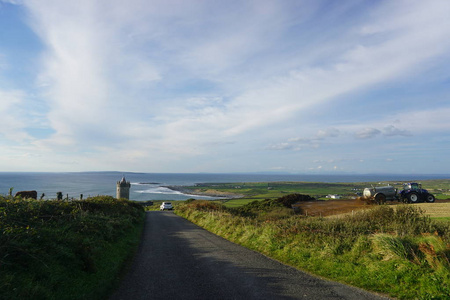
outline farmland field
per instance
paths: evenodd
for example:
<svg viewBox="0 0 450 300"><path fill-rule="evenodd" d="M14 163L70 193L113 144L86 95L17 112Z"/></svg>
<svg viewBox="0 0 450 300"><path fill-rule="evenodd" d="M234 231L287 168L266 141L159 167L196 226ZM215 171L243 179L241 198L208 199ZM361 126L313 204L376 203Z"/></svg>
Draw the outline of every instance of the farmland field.
<svg viewBox="0 0 450 300"><path fill-rule="evenodd" d="M365 187L391 185L401 190L403 182L387 182L330 183L292 182L239 183L216 183L200 184L196 186L188 187L183 187L192 193L199 194L219 195L231 197L230 199L222 200L223 204L228 207L238 207L256 200L273 199L294 193L305 194L310 195L320 201L301 203L299 206L305 213L311 216L326 216L354 212L358 210L370 208L372 206L357 198ZM420 203L414 205L424 210L426 214L433 218L437 218L450 221L450 179L444 180L430 180L420 181L424 187L436 196L436 203ZM387 205L395 205L400 203L396 201L387 201ZM341 199L329 199L326 195L335 195Z"/></svg>
<svg viewBox="0 0 450 300"><path fill-rule="evenodd" d="M433 218L446 220L450 221L450 201L441 200L437 200L437 202L435 203L422 203L416 204L416 206L423 210L426 215L428 215Z"/></svg>

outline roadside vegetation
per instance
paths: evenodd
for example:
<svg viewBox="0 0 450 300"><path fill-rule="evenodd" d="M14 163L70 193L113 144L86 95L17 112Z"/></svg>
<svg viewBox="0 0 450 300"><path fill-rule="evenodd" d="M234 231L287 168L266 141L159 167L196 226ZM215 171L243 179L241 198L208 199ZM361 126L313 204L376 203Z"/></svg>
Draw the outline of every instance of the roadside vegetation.
<svg viewBox="0 0 450 300"><path fill-rule="evenodd" d="M0 196L0 299L99 299L106 298L119 278L124 262L131 257L138 245L143 225L144 211L141 205L127 200L118 200L109 196L99 196L83 200L73 201L24 199Z"/></svg>
<svg viewBox="0 0 450 300"><path fill-rule="evenodd" d="M334 218L310 217L295 213L290 207L291 200L308 199L306 195L293 195L270 200L256 201L240 207L229 208L219 202L205 201L188 201L176 207L176 213L220 236L293 266L321 276L401 299L449 299L450 291L450 222L443 220L432 220L420 207L413 205L379 206Z"/></svg>

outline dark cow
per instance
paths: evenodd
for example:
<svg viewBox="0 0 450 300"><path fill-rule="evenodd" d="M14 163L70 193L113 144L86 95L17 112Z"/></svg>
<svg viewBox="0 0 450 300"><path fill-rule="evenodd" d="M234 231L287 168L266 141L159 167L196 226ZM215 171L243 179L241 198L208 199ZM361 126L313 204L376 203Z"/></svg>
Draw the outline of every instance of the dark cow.
<svg viewBox="0 0 450 300"><path fill-rule="evenodd" d="M15 197L20 197L24 199L28 198L37 199L37 191L33 190L31 191L20 191L15 194Z"/></svg>

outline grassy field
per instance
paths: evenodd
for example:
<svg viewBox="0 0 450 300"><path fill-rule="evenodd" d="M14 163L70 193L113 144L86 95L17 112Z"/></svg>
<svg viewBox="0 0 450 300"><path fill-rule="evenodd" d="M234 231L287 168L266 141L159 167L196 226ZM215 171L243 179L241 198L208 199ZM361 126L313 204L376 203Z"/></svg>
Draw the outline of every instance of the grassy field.
<svg viewBox="0 0 450 300"><path fill-rule="evenodd" d="M420 203L413 205L419 208L427 215L434 219L446 220L450 221L450 202L442 203L437 202L439 203Z"/></svg>
<svg viewBox="0 0 450 300"><path fill-rule="evenodd" d="M434 203L427 203L407 204L412 206L416 209L420 210L423 215L429 217L433 220L450 221L450 202L436 202ZM344 217L348 216L352 214L352 212L347 212L349 213L338 214L326 217L329 218L335 218ZM368 206L364 209L372 209L377 206ZM393 206L394 209L397 206ZM404 204L399 204L402 205Z"/></svg>

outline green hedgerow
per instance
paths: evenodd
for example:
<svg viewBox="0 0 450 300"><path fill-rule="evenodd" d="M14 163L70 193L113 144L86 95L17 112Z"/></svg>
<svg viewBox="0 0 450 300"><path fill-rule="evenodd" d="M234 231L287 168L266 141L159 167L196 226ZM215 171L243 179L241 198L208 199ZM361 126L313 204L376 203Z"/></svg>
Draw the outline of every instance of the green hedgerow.
<svg viewBox="0 0 450 300"><path fill-rule="evenodd" d="M104 297L130 251L130 247L135 247L139 240L140 231L143 225L144 212L142 206L127 200L118 200L108 196L99 196L80 201L66 201L0 198L0 299L80 299Z"/></svg>

